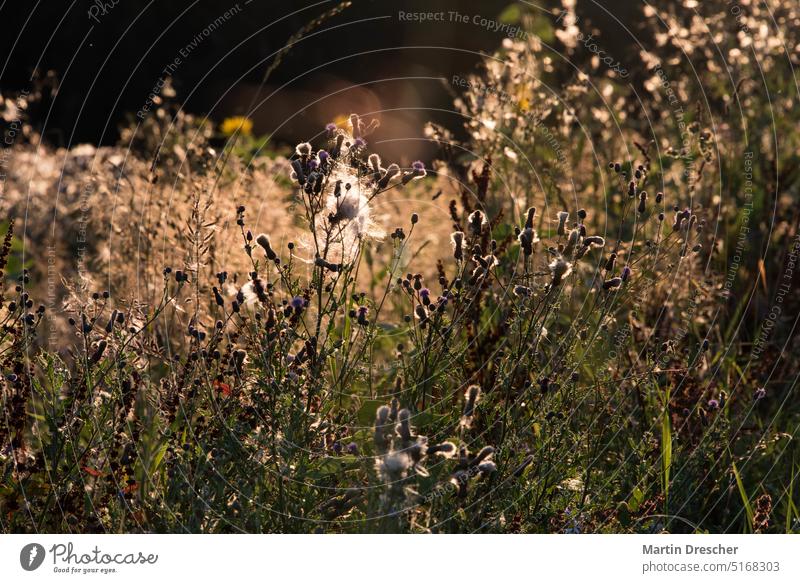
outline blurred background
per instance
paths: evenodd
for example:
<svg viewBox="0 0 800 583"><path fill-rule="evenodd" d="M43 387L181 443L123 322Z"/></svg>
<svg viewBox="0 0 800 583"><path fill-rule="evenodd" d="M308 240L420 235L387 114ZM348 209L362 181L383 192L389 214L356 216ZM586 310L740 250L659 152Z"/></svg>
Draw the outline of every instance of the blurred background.
<svg viewBox="0 0 800 583"><path fill-rule="evenodd" d="M269 135L273 144L293 143L314 137L327 122L353 111L363 114L381 111L382 128L374 138L379 151L395 159L426 155L422 141L410 153L408 141L394 151L391 140L421 137L423 124L431 119L458 133L461 121L450 112L452 101L460 90L451 83L452 77L471 74L483 54L493 52L508 35L522 9L554 22L562 3L557 1L511 3L507 0L408 0L397 2L355 0L347 7L336 0L279 2L264 0L51 0L34 2L2 2L0 18L5 25L0 41L4 58L0 76L0 92L6 95L29 89L35 79L51 93L31 110L29 121L53 147L86 142L101 146L117 142L120 126L171 92L162 86L168 78L178 103L189 112L208 116L216 122L238 114L252 118L257 135ZM598 28L609 51L618 55L632 39L619 22L635 22L641 4L631 0L577 1L577 12L584 28ZM417 22L401 17L400 12L444 12L439 21ZM485 20L509 25L506 30L494 30ZM322 15L322 22L309 23Z"/></svg>

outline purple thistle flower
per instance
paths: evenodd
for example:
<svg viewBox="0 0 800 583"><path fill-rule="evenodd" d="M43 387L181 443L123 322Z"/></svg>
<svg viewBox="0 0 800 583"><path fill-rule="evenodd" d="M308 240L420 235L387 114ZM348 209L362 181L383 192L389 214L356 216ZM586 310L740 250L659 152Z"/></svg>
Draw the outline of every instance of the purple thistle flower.
<svg viewBox="0 0 800 583"><path fill-rule="evenodd" d="M363 147L366 145L366 141L362 138L359 137L354 140L354 147L359 148Z"/></svg>
<svg viewBox="0 0 800 583"><path fill-rule="evenodd" d="M354 442L352 442L348 444L347 449L348 453L355 455L358 453L358 445Z"/></svg>
<svg viewBox="0 0 800 583"><path fill-rule="evenodd" d="M291 299L290 305L296 310L299 310L305 307L305 300L303 297L297 296Z"/></svg>
<svg viewBox="0 0 800 583"><path fill-rule="evenodd" d="M632 272L631 268L629 266L625 266L622 271L621 274L621 278L623 282L626 282L627 280L630 276Z"/></svg>
<svg viewBox="0 0 800 583"><path fill-rule="evenodd" d="M325 127L326 131L330 134L331 134L336 131L337 127L335 123L327 123Z"/></svg>
<svg viewBox="0 0 800 583"><path fill-rule="evenodd" d="M335 454L340 454L342 450L342 446L340 442L338 441L337 441L333 443L332 448Z"/></svg>
<svg viewBox="0 0 800 583"><path fill-rule="evenodd" d="M720 408L720 404L718 400L716 399L709 399L708 404L709 408L715 410Z"/></svg>
<svg viewBox="0 0 800 583"><path fill-rule="evenodd" d="M329 158L330 154L325 150L321 150L317 153L319 158L323 163Z"/></svg>

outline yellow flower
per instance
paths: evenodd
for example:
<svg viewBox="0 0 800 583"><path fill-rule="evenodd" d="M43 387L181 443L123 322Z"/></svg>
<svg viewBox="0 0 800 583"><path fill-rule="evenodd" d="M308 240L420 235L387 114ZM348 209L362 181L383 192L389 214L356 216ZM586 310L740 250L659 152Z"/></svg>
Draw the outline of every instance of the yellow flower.
<svg viewBox="0 0 800 583"><path fill-rule="evenodd" d="M230 117L225 119L220 126L220 129L223 134L227 136L231 136L238 131L241 135L248 136L252 135L253 122L249 118L241 116L236 116L234 117Z"/></svg>
<svg viewBox="0 0 800 583"><path fill-rule="evenodd" d="M338 127L346 127L349 122L350 118L348 114L340 114L334 118L333 123Z"/></svg>

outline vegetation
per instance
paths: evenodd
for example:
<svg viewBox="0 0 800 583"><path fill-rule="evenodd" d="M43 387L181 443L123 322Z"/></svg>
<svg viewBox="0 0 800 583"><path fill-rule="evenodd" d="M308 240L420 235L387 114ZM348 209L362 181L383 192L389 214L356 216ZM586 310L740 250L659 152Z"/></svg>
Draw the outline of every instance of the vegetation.
<svg viewBox="0 0 800 583"><path fill-rule="evenodd" d="M467 129L465 141L430 123L424 133L442 149L434 164L385 162L369 147L378 118L352 114L284 155L252 132L248 119L228 120L221 133L167 103L140 126L125 130L120 148L35 152L32 138L13 147L2 211L8 217L0 260L7 283L1 302L0 528L5 532L792 532L800 531L796 336L800 111L795 105L800 10L789 0L771 8L742 0L738 18L720 3L652 2L639 35L653 44L611 69L583 39L588 32L569 6L551 15L518 8L503 15L529 32L487 57L454 104ZM51 193L58 187L57 230L53 237Z"/></svg>

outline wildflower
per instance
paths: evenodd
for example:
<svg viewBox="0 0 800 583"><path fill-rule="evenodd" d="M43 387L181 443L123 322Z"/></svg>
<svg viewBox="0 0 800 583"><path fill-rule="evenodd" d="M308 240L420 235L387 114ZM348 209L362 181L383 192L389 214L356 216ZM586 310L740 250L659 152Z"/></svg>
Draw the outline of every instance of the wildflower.
<svg viewBox="0 0 800 583"><path fill-rule="evenodd" d="M358 446L356 443L352 442L348 444L347 449L348 453L352 455L356 455L358 452Z"/></svg>
<svg viewBox="0 0 800 583"><path fill-rule="evenodd" d="M711 398L708 402L708 407L713 410L718 410L720 407L720 402L716 399Z"/></svg>
<svg viewBox="0 0 800 583"><path fill-rule="evenodd" d="M614 277L610 279L605 281L602 286L604 290L614 290L618 289L621 285L622 281L621 277Z"/></svg>
<svg viewBox="0 0 800 583"><path fill-rule="evenodd" d="M296 311L299 312L304 308L306 303L304 298L299 296L294 296L290 302L291 307Z"/></svg>
<svg viewBox="0 0 800 583"><path fill-rule="evenodd" d="M415 161L412 165L411 169L403 175L402 180L402 184L407 184L410 180L424 177L427 173L426 172L424 163L420 161Z"/></svg>
<svg viewBox="0 0 800 583"><path fill-rule="evenodd" d="M312 147L310 143L306 142L297 145L295 151L297 155L304 159L309 157L312 151Z"/></svg>
<svg viewBox="0 0 800 583"><path fill-rule="evenodd" d="M453 247L453 252L454 258L458 261L463 261L463 251L464 233L460 231L452 232L450 239Z"/></svg>
<svg viewBox="0 0 800 583"><path fill-rule="evenodd" d="M572 271L572 265L563 259L563 257L559 256L548 265L552 275L552 286L556 286L560 284L563 278L567 277Z"/></svg>
<svg viewBox="0 0 800 583"><path fill-rule="evenodd" d="M569 216L569 213L565 211L558 212L558 221L557 234L562 237L565 233L566 222Z"/></svg>
<svg viewBox="0 0 800 583"><path fill-rule="evenodd" d="M472 236L480 236L485 227L489 224L483 212L476 210L470 214L468 218L469 231Z"/></svg>
<svg viewBox="0 0 800 583"><path fill-rule="evenodd" d="M244 136L250 136L253 128L253 122L249 118L241 116L237 116L224 119L220 126L220 130L225 136L230 137L238 132Z"/></svg>
<svg viewBox="0 0 800 583"><path fill-rule="evenodd" d="M419 290L419 294L422 301L425 306L426 304L426 306L430 304L430 293L431 295L430 289L426 287Z"/></svg>
<svg viewBox="0 0 800 583"><path fill-rule="evenodd" d="M326 132L328 133L329 137L332 137L334 133L337 129L337 127L335 123L327 123L325 127Z"/></svg>
<svg viewBox="0 0 800 583"><path fill-rule="evenodd" d="M626 282L630 276L632 272L631 268L629 266L625 266L622 270L620 278L622 282Z"/></svg>

